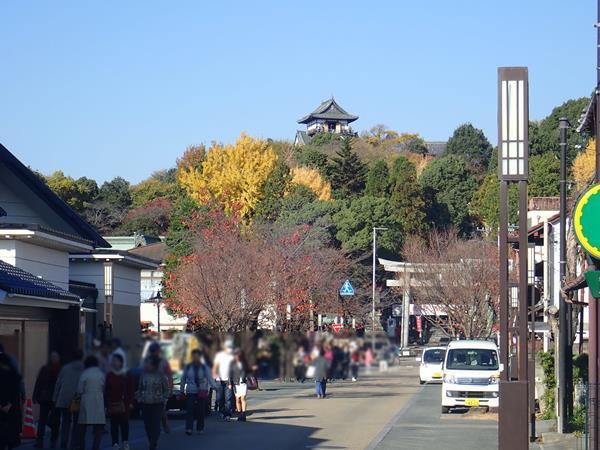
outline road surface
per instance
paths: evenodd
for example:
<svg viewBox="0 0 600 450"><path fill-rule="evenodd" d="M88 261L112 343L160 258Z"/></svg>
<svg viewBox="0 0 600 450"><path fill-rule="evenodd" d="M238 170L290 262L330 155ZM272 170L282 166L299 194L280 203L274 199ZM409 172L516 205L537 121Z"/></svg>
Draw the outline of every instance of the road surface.
<svg viewBox="0 0 600 450"><path fill-rule="evenodd" d="M440 385L419 386L417 368L413 366L403 366L382 374L374 373L354 383L348 381L331 383L328 387L328 398L321 400L314 398L314 384L262 382L263 391L251 392L249 398L249 414L247 422L225 422L213 414L207 420L204 435L184 435L184 422L181 414L173 414L171 418L172 433L160 435L159 449L191 450L199 448L237 450L287 449L291 450L320 449L374 450L405 449L410 450L433 449L444 443L443 450L491 450L497 448L497 423L492 416L486 415L474 418L462 414L440 415ZM148 449L141 421L132 419L130 442L132 450ZM109 433L103 435L103 449L110 449Z"/></svg>

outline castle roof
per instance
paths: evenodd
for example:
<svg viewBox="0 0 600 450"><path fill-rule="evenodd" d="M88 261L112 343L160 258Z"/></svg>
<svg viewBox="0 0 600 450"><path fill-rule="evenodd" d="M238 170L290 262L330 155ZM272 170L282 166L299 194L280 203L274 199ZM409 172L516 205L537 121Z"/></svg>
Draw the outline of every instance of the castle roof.
<svg viewBox="0 0 600 450"><path fill-rule="evenodd" d="M358 119L358 116L352 115L343 109L333 98L331 98L323 102L310 114L298 120L298 123L306 124L317 119L326 120L344 120L349 123Z"/></svg>

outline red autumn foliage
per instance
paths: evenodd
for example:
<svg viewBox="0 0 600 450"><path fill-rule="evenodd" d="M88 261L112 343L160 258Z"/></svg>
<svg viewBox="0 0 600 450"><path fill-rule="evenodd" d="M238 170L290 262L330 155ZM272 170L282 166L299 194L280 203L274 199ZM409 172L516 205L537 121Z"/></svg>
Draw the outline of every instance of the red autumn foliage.
<svg viewBox="0 0 600 450"><path fill-rule="evenodd" d="M236 214L228 216L218 209L213 209L207 213L201 213L191 218L188 224L194 237L193 254L181 259L166 281L167 287L173 294L167 301L169 307L176 313L183 314L191 318L193 322L226 333L255 329L260 327L290 330L305 330L315 322L314 316L315 312L331 312L340 310L337 292L348 262L338 250L327 248L308 248L304 245L311 227L303 226L283 234L259 228L249 229Z"/></svg>

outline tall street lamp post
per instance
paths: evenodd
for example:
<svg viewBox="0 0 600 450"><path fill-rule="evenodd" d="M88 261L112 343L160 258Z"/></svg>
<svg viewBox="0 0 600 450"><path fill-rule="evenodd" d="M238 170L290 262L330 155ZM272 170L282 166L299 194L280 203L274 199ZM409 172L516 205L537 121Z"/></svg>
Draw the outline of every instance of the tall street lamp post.
<svg viewBox="0 0 600 450"><path fill-rule="evenodd" d="M376 291L376 248L377 231L387 231L389 228L381 227L373 227L372 231L373 235L373 246L372 250L373 254L372 263L372 343L371 341L373 357L375 354L375 327L376 315L375 311Z"/></svg>
<svg viewBox="0 0 600 450"><path fill-rule="evenodd" d="M564 298L561 294L559 312L559 331L558 392L559 399L558 404L559 409L558 422L558 430L563 433L568 432L568 427L570 412L572 384L571 382L572 366L571 315L570 305L566 303ZM560 224L559 247L559 275L561 286L565 283L567 255L566 248L566 220L567 208L566 204L567 186L566 174L567 132L570 125L567 118L561 117L559 121L560 141L559 145L560 149Z"/></svg>
<svg viewBox="0 0 600 450"><path fill-rule="evenodd" d="M500 292L500 354L502 366L500 385L499 434L499 449L525 450L529 447L528 430L528 350L527 346L528 322L527 273L528 268L527 219L528 159L529 150L528 139L528 69L524 67L504 67L498 69L498 166L500 186L499 222ZM508 191L509 183L517 183L519 192L518 240L508 234ZM517 326L509 331L509 300L509 288L513 279L518 279L517 288ZM518 244L518 274L509 274L508 244ZM509 342L516 340L517 348L516 370L511 365Z"/></svg>

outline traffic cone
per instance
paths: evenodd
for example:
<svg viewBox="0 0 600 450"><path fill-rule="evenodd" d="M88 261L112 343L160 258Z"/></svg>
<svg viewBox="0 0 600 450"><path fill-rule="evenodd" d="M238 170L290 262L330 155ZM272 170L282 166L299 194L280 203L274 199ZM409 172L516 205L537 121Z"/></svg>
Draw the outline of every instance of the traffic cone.
<svg viewBox="0 0 600 450"><path fill-rule="evenodd" d="M25 412L23 422L23 426L21 436L24 439L36 439L36 430L34 425L34 421L32 403L32 399L27 399L25 406Z"/></svg>

